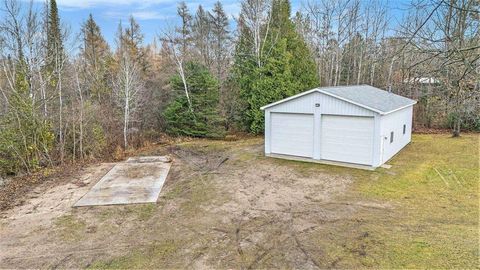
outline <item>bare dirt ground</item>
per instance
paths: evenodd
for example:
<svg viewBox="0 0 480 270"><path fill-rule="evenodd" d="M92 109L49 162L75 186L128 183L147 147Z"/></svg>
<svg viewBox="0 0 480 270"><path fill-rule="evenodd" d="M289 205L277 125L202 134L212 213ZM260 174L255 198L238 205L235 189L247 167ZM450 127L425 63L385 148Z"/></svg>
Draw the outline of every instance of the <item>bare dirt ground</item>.
<svg viewBox="0 0 480 270"><path fill-rule="evenodd" d="M384 201L366 200L353 189L354 175L358 174L374 180L379 177L379 173L268 158L263 157L263 141L259 139L248 139L234 142L200 140L171 146L164 146L146 151L145 155L170 155L174 159L172 168L156 204L71 208L114 164L103 164L88 167L79 175L58 186L38 186L23 204L0 214L0 268L239 268L243 269L266 268L299 268L303 269L369 267L377 265L375 256L384 244L364 225L374 217L382 226L387 226L397 205Z"/></svg>

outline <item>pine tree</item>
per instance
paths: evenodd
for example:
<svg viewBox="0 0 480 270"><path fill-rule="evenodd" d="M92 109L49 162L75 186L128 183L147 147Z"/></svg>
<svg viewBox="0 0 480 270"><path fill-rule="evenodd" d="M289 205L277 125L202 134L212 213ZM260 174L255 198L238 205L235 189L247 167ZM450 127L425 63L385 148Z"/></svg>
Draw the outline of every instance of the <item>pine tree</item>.
<svg viewBox="0 0 480 270"><path fill-rule="evenodd" d="M181 26L177 28L176 27L176 32L180 34L179 40L175 40L176 43L181 44L181 54L185 56L187 54L188 48L188 44L190 43L191 39L191 33L192 17L185 2L183 1L181 2L180 2L177 8L177 13L180 17L181 21Z"/></svg>
<svg viewBox="0 0 480 270"><path fill-rule="evenodd" d="M175 75L171 81L172 88L179 93L167 107L163 114L167 125L167 132L174 135L179 135L199 137L223 137L224 133L222 126L223 120L219 113L219 101L218 82L210 73L207 68L199 64L192 62L188 62L185 67L187 76L186 79L190 91L193 110L189 110L189 105L186 97L183 93L183 83L179 75Z"/></svg>
<svg viewBox="0 0 480 270"><path fill-rule="evenodd" d="M274 0L272 4L272 32L270 36L273 39L278 36L286 39L287 50L292 56L290 63L292 70L294 88L287 94L292 95L318 86L318 76L316 70L316 66L312 56L304 40L297 32L294 24L290 17L291 13L290 0Z"/></svg>
<svg viewBox="0 0 480 270"><path fill-rule="evenodd" d="M140 26L133 16L130 16L129 21L128 27L124 31L123 38L124 46L128 51L133 60L141 66L143 71L146 71L147 67L147 62L145 57L146 53L143 47L143 42L144 36L141 31Z"/></svg>
<svg viewBox="0 0 480 270"><path fill-rule="evenodd" d="M208 68L210 68L212 63L211 55L210 50L211 50L210 45L211 30L210 17L210 13L205 11L201 5L199 5L192 24L192 39L198 52L203 64Z"/></svg>
<svg viewBox="0 0 480 270"><path fill-rule="evenodd" d="M95 68L102 63L98 62L109 55L109 46L103 36L99 27L93 18L92 14L89 14L89 17L86 22L82 25L81 32L83 40L82 55L89 64Z"/></svg>
<svg viewBox="0 0 480 270"><path fill-rule="evenodd" d="M50 0L47 25L47 44L46 67L47 78L49 78L48 85L48 91L53 93L55 90L58 100L58 120L55 129L58 133L58 139L60 162L63 163L65 154L65 131L63 109L64 111L65 96L62 84L62 78L66 57L63 44L63 39L57 5L55 0Z"/></svg>
<svg viewBox="0 0 480 270"><path fill-rule="evenodd" d="M83 45L81 49L81 54L84 61L84 70L85 76L90 78L84 81L89 84L88 89L90 95L98 99L107 91L106 81L107 63L110 53L109 46L102 35L99 27L93 18L92 14L90 14L86 22L82 25L81 32L83 40Z"/></svg>
<svg viewBox="0 0 480 270"><path fill-rule="evenodd" d="M242 121L248 130L254 133L263 133L264 117L259 107L267 104L312 88L317 86L318 82L315 64L304 41L295 30L295 26L290 18L290 2L286 0L273 0L270 12L270 25L262 25L262 36L264 40L260 47L265 49L260 54L260 63L256 58L253 37L253 30L249 28L245 22L244 14L240 14L238 24L240 35L235 51L234 80L240 88L240 93L244 107Z"/></svg>
<svg viewBox="0 0 480 270"><path fill-rule="evenodd" d="M284 38L275 42L275 46L273 46L268 58L264 59L264 64L260 67L256 67L251 84L251 88L247 91L241 91L242 96L245 98L249 106L245 113L247 117L247 124L251 132L256 134L264 132L264 114L259 108L264 105L284 98L295 94L296 86L291 63L293 58L287 47L287 40Z"/></svg>
<svg viewBox="0 0 480 270"><path fill-rule="evenodd" d="M214 5L210 19L211 23L211 30L214 60L214 67L216 75L218 80L222 83L226 70L228 63L228 59L230 44L230 40L229 23L228 18L223 9L221 2L217 1Z"/></svg>
<svg viewBox="0 0 480 270"><path fill-rule="evenodd" d="M61 33L60 20L58 13L57 5L55 0L50 0L47 24L47 58L48 68L49 72L54 72L58 67L59 63L62 63L64 56L63 38Z"/></svg>

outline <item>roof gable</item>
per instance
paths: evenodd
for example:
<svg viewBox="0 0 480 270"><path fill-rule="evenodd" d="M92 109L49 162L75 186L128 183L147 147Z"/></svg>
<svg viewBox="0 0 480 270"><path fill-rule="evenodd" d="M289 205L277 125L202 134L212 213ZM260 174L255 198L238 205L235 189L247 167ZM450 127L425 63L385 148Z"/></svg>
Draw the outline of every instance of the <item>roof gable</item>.
<svg viewBox="0 0 480 270"><path fill-rule="evenodd" d="M388 92L384 90L367 85L356 85L354 86L348 86L326 87L312 89L270 104L269 104L260 108L263 110L299 97L315 92L319 92L345 101L350 103L381 114L386 114L414 105L416 101L405 97Z"/></svg>

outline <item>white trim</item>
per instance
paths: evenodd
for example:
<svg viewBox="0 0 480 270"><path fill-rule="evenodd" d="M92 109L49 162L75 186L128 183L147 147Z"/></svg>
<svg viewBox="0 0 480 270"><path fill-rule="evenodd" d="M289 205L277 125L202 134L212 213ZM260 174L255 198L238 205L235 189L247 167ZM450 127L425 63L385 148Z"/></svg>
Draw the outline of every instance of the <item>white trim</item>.
<svg viewBox="0 0 480 270"><path fill-rule="evenodd" d="M295 95L278 101L273 103L268 104L260 108L262 110L264 110L268 108L276 105L290 100L295 99L304 95L305 95L318 91L318 90L316 87L315 89L309 90Z"/></svg>
<svg viewBox="0 0 480 270"><path fill-rule="evenodd" d="M383 113L383 115L385 115L401 110L407 108L416 104L417 104L417 101L415 101L412 103L399 108L392 110L388 112Z"/></svg>

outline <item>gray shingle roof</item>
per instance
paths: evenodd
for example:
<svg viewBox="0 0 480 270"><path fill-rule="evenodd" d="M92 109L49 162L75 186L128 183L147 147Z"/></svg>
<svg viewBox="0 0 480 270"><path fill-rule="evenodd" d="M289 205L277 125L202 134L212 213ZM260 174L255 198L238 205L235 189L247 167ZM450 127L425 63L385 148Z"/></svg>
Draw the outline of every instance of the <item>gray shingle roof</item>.
<svg viewBox="0 0 480 270"><path fill-rule="evenodd" d="M358 105L362 105L380 112L384 114L416 103L416 101L396 94L390 93L387 91L368 85L358 85L354 86L334 87L316 88L321 92L335 96L357 104Z"/></svg>
<svg viewBox="0 0 480 270"><path fill-rule="evenodd" d="M399 95L394 94L378 88L368 85L355 85L353 86L346 86L326 87L316 88L279 101L267 105L261 108L262 110L299 97L314 92L318 92L338 98L354 104L382 114L387 114L393 111L416 104L416 101Z"/></svg>

